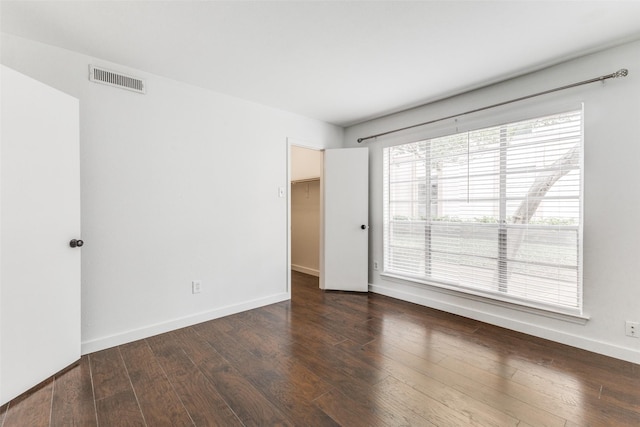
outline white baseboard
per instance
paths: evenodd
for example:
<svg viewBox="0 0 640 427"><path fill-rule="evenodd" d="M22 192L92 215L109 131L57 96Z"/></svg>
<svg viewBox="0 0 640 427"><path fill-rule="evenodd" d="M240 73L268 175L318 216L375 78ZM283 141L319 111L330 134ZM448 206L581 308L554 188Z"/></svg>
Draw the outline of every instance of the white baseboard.
<svg viewBox="0 0 640 427"><path fill-rule="evenodd" d="M87 341L82 342L81 347L81 353L86 354L145 338L218 318L253 309L272 304L290 299L290 293L281 293L271 296L257 299L215 309L143 327Z"/></svg>
<svg viewBox="0 0 640 427"><path fill-rule="evenodd" d="M292 270L306 274L312 275L316 277L319 277L319 270L293 264L291 264L291 268Z"/></svg>
<svg viewBox="0 0 640 427"><path fill-rule="evenodd" d="M413 303L458 315L519 332L590 351L634 363L640 364L640 351L607 343L544 327L530 323L508 318L483 311L439 300L435 300L414 293L378 285L369 284L369 291Z"/></svg>

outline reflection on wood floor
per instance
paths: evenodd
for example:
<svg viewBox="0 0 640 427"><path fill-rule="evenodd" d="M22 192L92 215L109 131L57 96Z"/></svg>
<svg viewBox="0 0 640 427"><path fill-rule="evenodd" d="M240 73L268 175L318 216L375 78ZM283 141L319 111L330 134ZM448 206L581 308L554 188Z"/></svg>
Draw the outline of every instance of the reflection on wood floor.
<svg viewBox="0 0 640 427"><path fill-rule="evenodd" d="M316 278L293 271L292 300L263 307L84 356L78 365L0 408L0 426L210 426L260 426L283 425L308 426L551 426L640 426L640 365L624 362L379 295L319 291Z"/></svg>

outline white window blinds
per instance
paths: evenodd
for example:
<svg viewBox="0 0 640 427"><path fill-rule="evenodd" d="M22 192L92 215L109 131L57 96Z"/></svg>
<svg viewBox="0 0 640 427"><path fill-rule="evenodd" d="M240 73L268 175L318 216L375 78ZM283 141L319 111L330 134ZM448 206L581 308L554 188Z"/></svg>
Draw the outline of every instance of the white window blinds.
<svg viewBox="0 0 640 427"><path fill-rule="evenodd" d="M580 312L582 306L581 269L582 129L582 111L578 110L391 147L384 148L384 273L505 300L559 311Z"/></svg>

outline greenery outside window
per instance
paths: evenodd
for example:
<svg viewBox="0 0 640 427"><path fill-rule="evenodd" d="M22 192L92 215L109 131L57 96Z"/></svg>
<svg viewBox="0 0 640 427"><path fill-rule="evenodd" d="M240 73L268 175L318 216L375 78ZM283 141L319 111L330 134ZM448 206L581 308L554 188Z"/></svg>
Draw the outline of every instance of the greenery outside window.
<svg viewBox="0 0 640 427"><path fill-rule="evenodd" d="M582 166L583 138L582 111L578 110L384 148L384 274L536 307L574 314L582 314Z"/></svg>

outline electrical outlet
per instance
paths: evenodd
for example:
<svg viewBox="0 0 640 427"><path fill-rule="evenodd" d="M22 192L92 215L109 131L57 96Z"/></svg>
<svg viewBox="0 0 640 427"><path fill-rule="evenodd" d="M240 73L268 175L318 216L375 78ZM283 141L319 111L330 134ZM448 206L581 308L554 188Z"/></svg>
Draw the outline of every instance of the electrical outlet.
<svg viewBox="0 0 640 427"><path fill-rule="evenodd" d="M199 280L196 280L192 281L192 294L196 294L201 292L201 288L202 282Z"/></svg>
<svg viewBox="0 0 640 427"><path fill-rule="evenodd" d="M374 261L373 264L373 270L377 270L376 271L379 269L378 261Z"/></svg>
<svg viewBox="0 0 640 427"><path fill-rule="evenodd" d="M640 322L626 321L625 326L626 336L637 338L640 338Z"/></svg>

